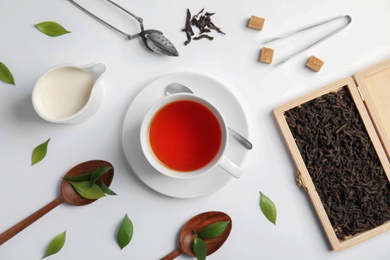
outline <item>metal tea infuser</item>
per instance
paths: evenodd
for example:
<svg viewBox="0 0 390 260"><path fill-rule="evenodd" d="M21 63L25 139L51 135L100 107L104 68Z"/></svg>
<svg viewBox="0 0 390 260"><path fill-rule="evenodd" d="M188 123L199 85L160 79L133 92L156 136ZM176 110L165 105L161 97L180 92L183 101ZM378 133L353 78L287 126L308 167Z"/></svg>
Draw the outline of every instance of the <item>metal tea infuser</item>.
<svg viewBox="0 0 390 260"><path fill-rule="evenodd" d="M110 3L119 8L134 18L139 22L141 31L139 34L130 35L120 30L101 19L90 12L72 0L67 0L87 14L110 28L126 37L129 41L136 38L141 37L143 43L145 47L151 51L162 55L171 56L179 56L178 52L172 43L164 36L162 32L153 29L145 30L143 24L143 19L133 14L122 7L115 3L110 0L106 0Z"/></svg>
<svg viewBox="0 0 390 260"><path fill-rule="evenodd" d="M343 18L347 19L347 24L328 34L316 41L307 46L302 49L299 50L280 62L273 66L277 66L284 63L293 57L303 52L317 44L329 38L342 30L348 26L352 21L352 17L349 15L342 15L340 16L334 17L318 23L299 29L297 29L279 36L266 41L263 43L265 44L276 41L281 39L286 38L297 33L314 28L339 19L343 19Z"/></svg>

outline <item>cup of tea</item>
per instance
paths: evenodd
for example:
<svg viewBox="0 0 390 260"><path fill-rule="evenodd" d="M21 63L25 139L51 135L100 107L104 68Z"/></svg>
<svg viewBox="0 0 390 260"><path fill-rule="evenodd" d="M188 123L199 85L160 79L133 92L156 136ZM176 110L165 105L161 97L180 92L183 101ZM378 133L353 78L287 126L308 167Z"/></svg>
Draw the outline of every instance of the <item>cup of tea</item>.
<svg viewBox="0 0 390 260"><path fill-rule="evenodd" d="M140 135L140 139L142 150L147 160L158 172L170 177L184 179L194 178L211 172L216 167L220 167L226 172L236 178L242 177L242 169L225 156L227 146L229 138L227 124L219 110L209 102L202 98L193 94L185 93L177 93L163 98L156 102L148 111L145 116L141 125Z"/></svg>

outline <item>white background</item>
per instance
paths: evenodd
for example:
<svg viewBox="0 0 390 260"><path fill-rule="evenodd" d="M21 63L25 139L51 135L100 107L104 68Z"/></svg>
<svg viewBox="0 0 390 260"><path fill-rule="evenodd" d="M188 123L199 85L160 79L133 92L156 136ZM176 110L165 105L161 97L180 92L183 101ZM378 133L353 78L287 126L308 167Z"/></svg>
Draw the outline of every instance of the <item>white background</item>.
<svg viewBox="0 0 390 260"><path fill-rule="evenodd" d="M117 2L144 19L145 27L161 30L177 47L181 57L162 57L146 51L138 40L128 41L87 16L65 0L0 0L0 61L7 65L15 77L16 86L0 83L0 160L1 164L0 213L0 233L58 196L60 179L74 164L93 159L103 159L111 162L115 168L115 177L111 186L120 196L104 198L86 207L59 206L0 247L0 260L40 259L53 236L67 230L67 238L64 248L50 259L159 259L177 247L178 233L186 220L197 214L212 210L224 211L232 217L233 228L229 238L220 250L207 259L388 259L390 255L389 231L341 252L332 251L305 192L299 189L294 181L296 169L274 120L272 112L274 108L290 100L346 77L390 57L390 35L387 28L390 23L390 5L389 1L305 0L296 1L278 0L151 1L118 0ZM217 192L195 199L175 199L156 193L141 182L127 165L122 152L122 125L126 111L136 94L153 81L168 74L182 71L206 73L230 81L246 102L253 129L250 138L254 146L244 167L245 173L241 179L233 181ZM43 121L34 111L31 101L31 92L35 82L43 72L53 66L63 63L85 64L101 60L109 66L104 78L105 98L98 112L88 121L75 125L57 125ZM338 15L350 14L353 20L348 28L283 65L276 67L258 62L259 54L265 40L276 35ZM225 36L214 33L215 39L211 42L203 40L184 46L185 35L181 30L184 24L187 7L195 14L203 7L210 12L216 12L212 20L226 32ZM81 4L129 33L137 33L139 28L137 22L102 0L78 0ZM286 40L267 46L275 49L275 61L304 46L328 30L319 28L296 39ZM130 245L121 251L115 240L115 233L126 212L134 223L134 235ZM53 39L34 29L34 24L48 20L57 22L73 32ZM269 196L276 204L278 215L276 226L266 220L259 207L259 190ZM47 157L37 165L30 166L32 148L51 137ZM325 61L322 70L316 74L303 66L310 55L315 55ZM262 32L245 27L251 14L267 19ZM181 255L178 259L193 259Z"/></svg>

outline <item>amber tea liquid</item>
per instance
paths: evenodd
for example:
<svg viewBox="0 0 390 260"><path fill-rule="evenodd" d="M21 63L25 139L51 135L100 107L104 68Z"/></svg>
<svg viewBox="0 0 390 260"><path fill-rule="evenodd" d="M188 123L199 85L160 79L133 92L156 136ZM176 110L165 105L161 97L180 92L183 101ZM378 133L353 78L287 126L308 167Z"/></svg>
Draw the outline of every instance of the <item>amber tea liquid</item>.
<svg viewBox="0 0 390 260"><path fill-rule="evenodd" d="M201 104L194 101L186 100L179 100L171 103L165 106L158 111L152 120L149 130L149 140L153 152L159 161L167 167L177 171L187 172L197 170L205 166L212 161L217 154L222 144L222 130L217 118L210 109Z"/></svg>

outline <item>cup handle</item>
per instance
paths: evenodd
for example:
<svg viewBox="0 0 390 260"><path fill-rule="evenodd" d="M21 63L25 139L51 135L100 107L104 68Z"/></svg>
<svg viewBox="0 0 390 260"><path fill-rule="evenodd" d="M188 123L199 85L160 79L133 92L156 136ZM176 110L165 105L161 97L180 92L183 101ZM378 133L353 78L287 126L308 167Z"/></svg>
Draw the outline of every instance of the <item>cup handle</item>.
<svg viewBox="0 0 390 260"><path fill-rule="evenodd" d="M218 165L224 170L232 176L236 178L240 178L242 176L243 172L243 170L238 166L230 160L225 156L224 155Z"/></svg>

